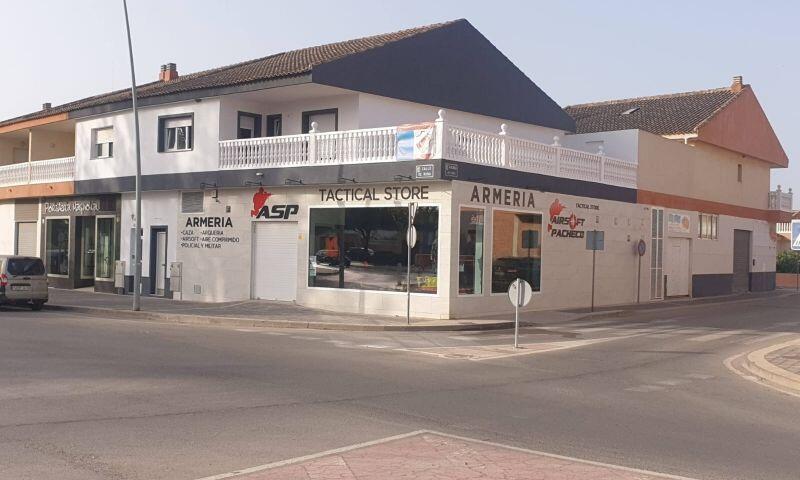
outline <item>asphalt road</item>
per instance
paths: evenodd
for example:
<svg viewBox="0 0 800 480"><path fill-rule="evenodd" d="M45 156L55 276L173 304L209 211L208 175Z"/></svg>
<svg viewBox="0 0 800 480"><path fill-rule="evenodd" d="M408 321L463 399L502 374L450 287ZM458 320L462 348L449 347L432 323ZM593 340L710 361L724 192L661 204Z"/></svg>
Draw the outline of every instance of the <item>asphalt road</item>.
<svg viewBox="0 0 800 480"><path fill-rule="evenodd" d="M465 354L482 345L508 345L510 332L454 333L374 333L239 329L161 324L88 317L56 312L0 309L0 479L193 479L421 429L428 429L563 455L703 479L797 479L800 471L800 401L735 376L722 364L726 358L800 333L800 295L746 302L689 307L635 314L627 317L544 325L522 331L523 342L568 345L572 348L473 361Z"/></svg>

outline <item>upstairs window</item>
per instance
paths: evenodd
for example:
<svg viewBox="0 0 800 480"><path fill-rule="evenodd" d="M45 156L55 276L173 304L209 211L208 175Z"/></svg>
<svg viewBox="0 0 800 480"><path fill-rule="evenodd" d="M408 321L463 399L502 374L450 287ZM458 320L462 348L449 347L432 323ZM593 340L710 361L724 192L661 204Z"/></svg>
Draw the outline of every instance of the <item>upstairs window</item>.
<svg viewBox="0 0 800 480"><path fill-rule="evenodd" d="M113 127L107 127L105 128L95 129L93 132L93 158L108 158L113 157L114 137L114 132Z"/></svg>
<svg viewBox="0 0 800 480"><path fill-rule="evenodd" d="M280 114L267 115L267 128L266 137L282 136L282 115Z"/></svg>
<svg viewBox="0 0 800 480"><path fill-rule="evenodd" d="M193 114L159 118L159 152L174 152L191 150L193 147Z"/></svg>
<svg viewBox="0 0 800 480"><path fill-rule="evenodd" d="M327 109L325 110L308 111L302 113L302 133L309 133L311 128L312 123L317 123L317 128L316 133L331 132L338 130L338 109Z"/></svg>
<svg viewBox="0 0 800 480"><path fill-rule="evenodd" d="M240 139L256 138L261 136L261 115L243 112L238 112L237 129L237 138Z"/></svg>
<svg viewBox="0 0 800 480"><path fill-rule="evenodd" d="M719 215L699 213L699 238L706 239L718 239L718 229Z"/></svg>

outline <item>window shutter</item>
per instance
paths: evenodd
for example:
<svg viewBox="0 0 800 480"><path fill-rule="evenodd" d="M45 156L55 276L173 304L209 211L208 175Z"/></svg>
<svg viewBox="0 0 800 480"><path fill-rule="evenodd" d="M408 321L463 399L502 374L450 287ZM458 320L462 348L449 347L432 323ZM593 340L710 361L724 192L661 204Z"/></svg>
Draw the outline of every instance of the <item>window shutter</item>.
<svg viewBox="0 0 800 480"><path fill-rule="evenodd" d="M103 128L96 131L96 144L110 143L114 141L114 132L113 128Z"/></svg>
<svg viewBox="0 0 800 480"><path fill-rule="evenodd" d="M187 116L185 117L181 117L171 118L165 119L164 124L165 128L189 127L192 126L192 121L191 117Z"/></svg>
<svg viewBox="0 0 800 480"><path fill-rule="evenodd" d="M181 213L203 213L203 205L204 195L202 191L196 191L194 192L182 192L181 201Z"/></svg>

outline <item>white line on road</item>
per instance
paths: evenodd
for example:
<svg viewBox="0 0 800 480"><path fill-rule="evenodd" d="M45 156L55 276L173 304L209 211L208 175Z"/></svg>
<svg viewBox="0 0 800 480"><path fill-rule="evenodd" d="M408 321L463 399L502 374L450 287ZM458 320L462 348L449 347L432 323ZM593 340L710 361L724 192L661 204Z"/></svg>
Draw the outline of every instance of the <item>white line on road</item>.
<svg viewBox="0 0 800 480"><path fill-rule="evenodd" d="M774 334L749 339L741 343L748 344L752 344L770 340L773 340L784 336L795 335L795 332L779 332Z"/></svg>
<svg viewBox="0 0 800 480"><path fill-rule="evenodd" d="M749 332L746 330L732 330L730 331L718 332L699 336L688 339L689 341L698 342L705 342L710 341L719 340L735 335L739 335L746 334Z"/></svg>
<svg viewBox="0 0 800 480"><path fill-rule="evenodd" d="M476 443L492 447L505 449L522 453L606 468L613 470L646 475L658 478L673 480L697 480L687 477L667 474L578 458L518 447L430 430L420 430L407 433L329 450L317 453L230 472L201 478L200 480L222 480L251 473L255 473L288 465L300 463L350 451L403 439L424 434L436 435L450 438L464 442Z"/></svg>

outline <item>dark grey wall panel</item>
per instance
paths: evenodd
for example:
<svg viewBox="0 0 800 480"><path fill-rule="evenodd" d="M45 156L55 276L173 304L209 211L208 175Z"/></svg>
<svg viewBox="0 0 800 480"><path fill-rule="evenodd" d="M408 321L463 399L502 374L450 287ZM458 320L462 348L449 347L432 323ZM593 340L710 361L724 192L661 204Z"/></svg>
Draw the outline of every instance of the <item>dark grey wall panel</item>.
<svg viewBox="0 0 800 480"><path fill-rule="evenodd" d="M313 82L399 99L575 132L575 121L485 37L466 20L459 20L443 27L357 54L314 67L312 73Z"/></svg>
<svg viewBox="0 0 800 480"><path fill-rule="evenodd" d="M692 276L692 297L703 297L732 294L732 290L733 274L698 274Z"/></svg>
<svg viewBox="0 0 800 480"><path fill-rule="evenodd" d="M765 291L770 291L776 289L776 272L750 272L750 290L754 292Z"/></svg>

